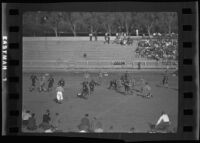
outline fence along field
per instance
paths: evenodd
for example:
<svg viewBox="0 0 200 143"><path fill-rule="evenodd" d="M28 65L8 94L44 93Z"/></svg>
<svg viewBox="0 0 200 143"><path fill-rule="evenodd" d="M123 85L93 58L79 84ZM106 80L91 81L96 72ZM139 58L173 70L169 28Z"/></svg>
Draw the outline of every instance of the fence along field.
<svg viewBox="0 0 200 143"><path fill-rule="evenodd" d="M23 71L32 70L57 70L61 71L66 70L97 70L101 69L110 70L122 70L137 69L139 61L142 69L164 69L168 66L169 69L176 69L178 64L174 61L163 62L159 61L151 60L143 58L136 58L135 50L137 47L138 42L142 37L134 37L134 41L132 45L127 46L123 46L118 44L112 44L112 40L116 37L111 37L111 44L104 44L104 36L98 37L98 41L94 41L90 42L88 37L23 37ZM120 62L125 64L115 64ZM85 54L88 56L84 57L84 55Z"/></svg>

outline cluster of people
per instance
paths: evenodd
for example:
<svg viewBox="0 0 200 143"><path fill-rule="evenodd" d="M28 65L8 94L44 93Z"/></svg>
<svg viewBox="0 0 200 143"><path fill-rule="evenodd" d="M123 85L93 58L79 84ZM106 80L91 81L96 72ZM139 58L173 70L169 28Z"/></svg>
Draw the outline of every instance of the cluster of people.
<svg viewBox="0 0 200 143"><path fill-rule="evenodd" d="M79 132L84 133L100 133L104 132L103 127L103 126L100 120L95 117L93 117L90 121L89 116L89 114L85 114L83 118L81 120L80 124L77 126L79 130Z"/></svg>
<svg viewBox="0 0 200 143"><path fill-rule="evenodd" d="M54 80L53 76L52 76L48 74L44 74L40 76L38 76L34 74L33 73L30 77L31 81L31 86L29 90L31 92L35 90L38 90L40 92L48 92L52 90L54 82ZM38 83L40 84L36 85L37 81Z"/></svg>
<svg viewBox="0 0 200 143"><path fill-rule="evenodd" d="M22 127L25 128L30 131L35 131L39 129L42 129L45 133L56 132L54 131L59 131L58 127L61 122L59 117L59 113L55 113L55 117L54 121L52 121L50 111L47 109L45 113L43 115L41 123L38 125L37 126L35 115L35 113L32 113L28 110L24 110L22 113Z"/></svg>
<svg viewBox="0 0 200 143"><path fill-rule="evenodd" d="M38 90L40 92L48 92L52 91L54 84L55 81L53 76L48 74L43 74L40 76L35 75L37 74L33 74L30 76L31 82L31 86L29 90L31 92L35 90ZM57 84L56 91L57 92L56 99L57 103L60 103L61 104L63 100L63 95L65 83L65 81L62 77L58 82ZM36 83L38 80L39 84L37 86Z"/></svg>
<svg viewBox="0 0 200 143"><path fill-rule="evenodd" d="M177 60L178 56L178 42L176 36L173 35L175 34L168 35L154 34L152 38L144 39L140 41L139 40L138 46L135 51L138 57L151 59L160 60L166 60L164 59L171 60Z"/></svg>
<svg viewBox="0 0 200 143"><path fill-rule="evenodd" d="M143 97L148 98L152 97L151 88L149 84L147 83L149 82L145 82L144 79L141 79L140 85L141 87L141 89L136 89L136 84L137 84L135 79L134 78L130 80L129 76L128 78L128 74L127 72L123 75L122 75L120 79L116 80L111 80L108 89L113 89L118 92L123 93L126 95L128 94L131 95L135 92L133 91L139 91L140 94L136 94L139 95Z"/></svg>
<svg viewBox="0 0 200 143"><path fill-rule="evenodd" d="M93 41L93 35L94 37L96 42L98 40L98 36L97 32L92 32L90 33L89 34L89 41Z"/></svg>
<svg viewBox="0 0 200 143"><path fill-rule="evenodd" d="M111 34L107 32L106 31L105 35L104 39L105 37L104 45L106 43L110 44L110 38Z"/></svg>
<svg viewBox="0 0 200 143"><path fill-rule="evenodd" d="M122 45L132 45L133 43L133 38L131 38L130 34L123 32L119 32L121 33L116 33L116 37L114 41L112 42L114 43Z"/></svg>
<svg viewBox="0 0 200 143"><path fill-rule="evenodd" d="M85 99L86 99L93 94L95 87L95 86L100 85L98 82L94 81L94 79L93 79L89 81L86 80L82 82L82 89L81 93L77 93L79 94L76 96L81 97Z"/></svg>

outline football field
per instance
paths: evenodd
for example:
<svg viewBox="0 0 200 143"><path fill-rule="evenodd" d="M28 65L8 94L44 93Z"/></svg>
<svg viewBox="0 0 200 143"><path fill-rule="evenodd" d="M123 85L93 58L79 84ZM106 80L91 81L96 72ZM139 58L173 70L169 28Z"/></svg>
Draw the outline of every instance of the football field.
<svg viewBox="0 0 200 143"><path fill-rule="evenodd" d="M59 113L59 117L60 121L58 128L64 132L74 132L78 131L77 125L79 124L82 117L87 113L89 114L89 118L97 117L101 122L103 126L104 132L129 132L131 128L134 128L134 132L146 132L150 130L148 122L155 124L160 116L161 112L164 111L168 114L171 122L172 123L170 129L175 130L177 129L178 111L178 77L170 75L169 78L169 88L158 87L162 80L164 72L157 72L144 71L140 72L133 72L129 73L129 78L135 78L138 83L135 89L140 89L140 79L142 78L146 80L151 87L153 97L149 99L138 96L135 92L131 95L125 95L114 90L108 90L110 80L119 79L123 73L121 72L112 72L108 73L108 76L103 76L101 85L95 87L94 93L87 99L78 98L76 95L81 91L82 87L81 83L84 79L84 72L49 72L54 78L54 86L52 91L48 92L38 92L37 90L30 92L29 89L31 86L31 81L30 77L32 72L23 72L23 109L29 110L33 113L35 113L37 125L39 125L42 121L42 116L48 108L50 110L51 124L55 125L55 113ZM57 84L62 77L66 83L64 89L64 100L62 104L55 103L56 94L56 90ZM98 73L90 73L90 79L98 80ZM33 73L39 76L45 74L44 71L42 74L39 70ZM34 132L40 132L39 129ZM40 85L36 82L36 86ZM45 85L47 88L47 81ZM23 129L22 131L28 131Z"/></svg>

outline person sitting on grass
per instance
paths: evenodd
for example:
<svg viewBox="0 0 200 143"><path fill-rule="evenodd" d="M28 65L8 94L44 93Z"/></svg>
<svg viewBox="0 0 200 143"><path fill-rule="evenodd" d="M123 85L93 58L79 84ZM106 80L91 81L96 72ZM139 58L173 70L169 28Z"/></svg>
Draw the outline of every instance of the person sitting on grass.
<svg viewBox="0 0 200 143"><path fill-rule="evenodd" d="M36 121L35 116L34 112L33 114L32 112L31 116L28 121L27 128L28 130L32 130L32 131L37 129Z"/></svg>
<svg viewBox="0 0 200 143"><path fill-rule="evenodd" d="M155 127L156 130L167 131L168 131L168 129L171 123L169 119L169 118L168 114L163 111L162 111L161 115L156 124Z"/></svg>
<svg viewBox="0 0 200 143"><path fill-rule="evenodd" d="M55 113L54 126L57 131L59 126L61 124L61 120L59 116L59 113Z"/></svg>
<svg viewBox="0 0 200 143"><path fill-rule="evenodd" d="M89 114L85 114L85 115L81 120L81 122L78 126L79 132L89 132L90 127Z"/></svg>
<svg viewBox="0 0 200 143"><path fill-rule="evenodd" d="M50 111L48 110L46 110L46 112L43 116L42 122L39 126L39 128L43 128L41 129L46 130L50 128L51 128L50 122L51 120L50 115Z"/></svg>
<svg viewBox="0 0 200 143"><path fill-rule="evenodd" d="M103 126L101 122L95 118L96 122L94 130L95 133L102 133L103 131Z"/></svg>
<svg viewBox="0 0 200 143"><path fill-rule="evenodd" d="M29 117L30 119L32 115L31 114L29 110L25 111L22 111L22 125L23 127L27 127L29 121Z"/></svg>

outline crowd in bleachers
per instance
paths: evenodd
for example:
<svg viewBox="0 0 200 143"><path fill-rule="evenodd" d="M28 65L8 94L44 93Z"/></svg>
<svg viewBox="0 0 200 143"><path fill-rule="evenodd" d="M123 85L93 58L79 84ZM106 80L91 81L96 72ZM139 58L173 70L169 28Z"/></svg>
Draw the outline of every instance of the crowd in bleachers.
<svg viewBox="0 0 200 143"><path fill-rule="evenodd" d="M139 41L137 49L134 51L136 52L138 57L150 59L161 60L177 60L178 54L178 44L177 37L178 35L173 33L171 34L167 34L163 35L159 33L154 33L152 37L150 38L146 38Z"/></svg>

